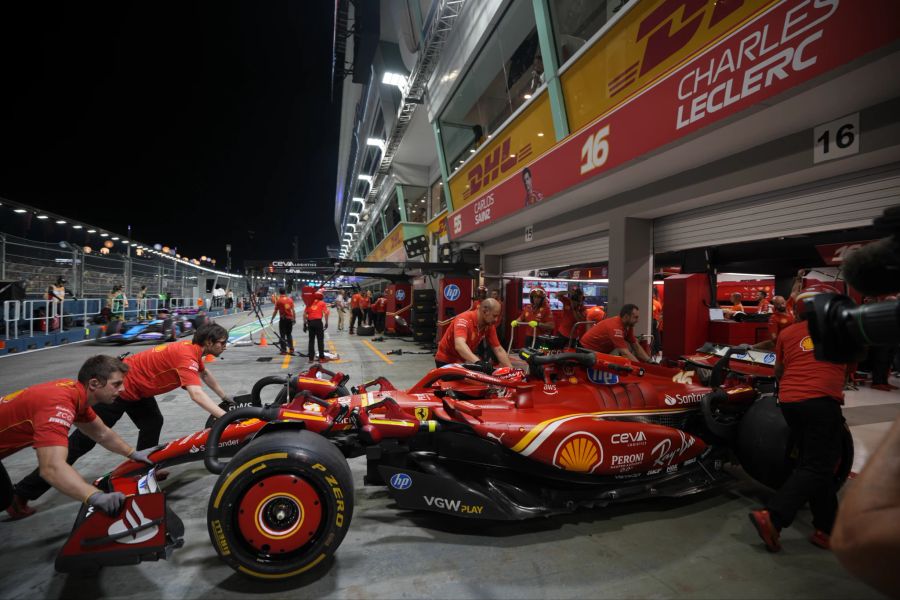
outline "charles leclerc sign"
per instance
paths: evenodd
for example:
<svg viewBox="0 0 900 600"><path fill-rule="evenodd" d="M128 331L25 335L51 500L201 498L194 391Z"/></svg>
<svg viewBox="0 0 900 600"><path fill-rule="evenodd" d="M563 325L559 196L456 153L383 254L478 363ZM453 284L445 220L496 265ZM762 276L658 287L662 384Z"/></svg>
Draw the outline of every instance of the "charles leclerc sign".
<svg viewBox="0 0 900 600"><path fill-rule="evenodd" d="M532 189L547 198L633 160L653 150L849 62L900 38L900 0L786 0L776 3L687 63L545 153L530 165ZM450 238L459 238L496 222L524 208L526 193L520 172L449 216Z"/></svg>

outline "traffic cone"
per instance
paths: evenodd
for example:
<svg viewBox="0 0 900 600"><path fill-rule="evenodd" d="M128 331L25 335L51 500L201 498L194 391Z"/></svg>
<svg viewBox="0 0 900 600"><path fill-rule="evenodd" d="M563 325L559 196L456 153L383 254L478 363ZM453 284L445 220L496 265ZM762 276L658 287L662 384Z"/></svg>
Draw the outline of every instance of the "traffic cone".
<svg viewBox="0 0 900 600"><path fill-rule="evenodd" d="M266 338L265 333L262 333L261 336L260 342L260 346L263 347L268 346L268 342Z"/></svg>

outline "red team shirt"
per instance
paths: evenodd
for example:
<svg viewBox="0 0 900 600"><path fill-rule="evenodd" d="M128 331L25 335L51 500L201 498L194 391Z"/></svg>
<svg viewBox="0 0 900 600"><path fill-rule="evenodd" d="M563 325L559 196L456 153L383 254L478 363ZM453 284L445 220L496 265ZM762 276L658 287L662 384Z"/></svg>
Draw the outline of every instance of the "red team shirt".
<svg viewBox="0 0 900 600"><path fill-rule="evenodd" d="M794 318L787 312L773 312L769 319L768 325L770 334L772 340L776 340L781 332L786 328L794 323Z"/></svg>
<svg viewBox="0 0 900 600"><path fill-rule="evenodd" d="M192 385L201 385L200 373L205 369L202 357L203 347L187 340L158 346L125 358L124 362L129 366L119 398L124 401L135 401L166 393L180 387Z"/></svg>
<svg viewBox="0 0 900 600"><path fill-rule="evenodd" d="M326 304L323 300L316 300L311 304L307 305L304 312L307 319L310 320L319 320L323 319L325 315L330 314Z"/></svg>
<svg viewBox="0 0 900 600"><path fill-rule="evenodd" d="M559 319L558 328L559 333L565 337L570 337L571 333L572 327L578 322L574 313L571 300L567 297L560 298L560 300L563 305L563 309Z"/></svg>
<svg viewBox="0 0 900 600"><path fill-rule="evenodd" d="M500 345L495 326L491 325L480 331L477 326L478 320L477 311L471 310L459 314L447 329L441 339L435 356L436 360L449 363L461 363L466 361L455 350L455 337L465 337L468 348L474 352L481 340L486 338L490 347L495 348Z"/></svg>
<svg viewBox="0 0 900 600"><path fill-rule="evenodd" d="M293 321L295 320L295 306L293 301L288 295L283 295L278 297L275 304L275 309L279 312L280 318Z"/></svg>
<svg viewBox="0 0 900 600"><path fill-rule="evenodd" d="M354 309L359 308L361 299L361 295L358 293L356 293L352 295L350 302L351 309Z"/></svg>
<svg viewBox="0 0 900 600"><path fill-rule="evenodd" d="M611 353L615 348L629 349L627 342L636 343L636 339L633 332L633 328L625 328L620 317L614 317L602 321L594 325L580 340L580 345L585 348L603 353Z"/></svg>
<svg viewBox="0 0 900 600"><path fill-rule="evenodd" d="M359 308L365 310L369 308L371 303L370 298L366 296L361 296L360 300L359 301Z"/></svg>
<svg viewBox="0 0 900 600"><path fill-rule="evenodd" d="M384 297L380 297L371 305L371 310L376 313L381 313L386 312L386 306L387 302Z"/></svg>
<svg viewBox="0 0 900 600"><path fill-rule="evenodd" d="M539 323L553 322L551 310L546 302L545 302L536 312L532 304L527 304L523 307L522 312L518 321L524 323L532 321L536 321Z"/></svg>
<svg viewBox="0 0 900 600"><path fill-rule="evenodd" d="M779 381L779 401L784 403L797 402L820 397L830 397L843 404L843 390L845 375L845 365L815 360L814 347L806 320L789 326L781 332L776 343L776 362L784 365L785 369L784 374Z"/></svg>
<svg viewBox="0 0 900 600"><path fill-rule="evenodd" d="M24 448L31 446L35 448L55 446L68 447L68 439L69 431L73 423L90 423L98 417L88 404L86 389L81 383L73 380L63 379L31 386L0 398L0 460Z"/></svg>

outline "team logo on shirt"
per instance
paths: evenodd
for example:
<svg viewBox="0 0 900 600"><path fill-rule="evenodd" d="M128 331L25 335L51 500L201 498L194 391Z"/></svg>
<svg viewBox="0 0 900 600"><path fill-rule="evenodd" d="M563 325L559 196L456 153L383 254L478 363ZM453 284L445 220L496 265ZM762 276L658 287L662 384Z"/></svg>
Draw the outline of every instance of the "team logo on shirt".
<svg viewBox="0 0 900 600"><path fill-rule="evenodd" d="M199 366L197 362L193 361L192 361L188 368L193 371L198 372L199 370Z"/></svg>
<svg viewBox="0 0 900 600"><path fill-rule="evenodd" d="M801 350L808 352L814 350L814 345L812 340L810 336L806 336L800 341L800 346Z"/></svg>

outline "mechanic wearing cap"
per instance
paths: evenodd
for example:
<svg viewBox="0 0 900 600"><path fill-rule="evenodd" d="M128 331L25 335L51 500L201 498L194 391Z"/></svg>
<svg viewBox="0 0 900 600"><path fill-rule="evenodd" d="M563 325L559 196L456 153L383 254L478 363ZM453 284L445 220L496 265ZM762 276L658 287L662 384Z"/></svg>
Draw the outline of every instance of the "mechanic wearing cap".
<svg viewBox="0 0 900 600"><path fill-rule="evenodd" d="M522 323L528 323L535 320L538 324L538 328L547 332L552 332L554 325L552 314L546 297L546 293L544 289L540 287L535 287L529 292L530 304L524 305L520 315L513 323L514 327Z"/></svg>
<svg viewBox="0 0 900 600"><path fill-rule="evenodd" d="M789 478L766 504L766 508L753 511L748 515L770 553L781 549L779 538L781 529L790 526L799 510L809 501L815 530L809 539L811 543L828 550L830 546L830 536L838 509L834 471L841 457L843 419L842 412L845 365L816 360L814 346L806 319L807 302L821 292L838 293L832 286L819 285L808 288L797 295L794 311L797 321L782 331L776 342L775 375L779 382L778 401L793 438L799 440L799 461Z"/></svg>
<svg viewBox="0 0 900 600"><path fill-rule="evenodd" d="M69 429L73 424L85 435L111 452L136 460L152 464L148 457L149 451L136 451L99 419L93 408L112 404L121 388L128 367L119 359L98 354L86 360L79 371L77 381L63 379L35 385L0 398L0 460L30 446L35 448L38 458L40 476L64 494L109 513L114 513L121 507L125 497L123 493L105 493L86 482L66 461L69 439ZM6 509L13 519L27 517L35 512L13 488L6 469L0 463L0 510Z"/></svg>
<svg viewBox="0 0 900 600"><path fill-rule="evenodd" d="M634 327L639 321L639 308L633 304L626 304L622 308L618 317L606 319L594 325L580 340L579 345L587 349L607 354L622 356L634 361L650 362L650 357L637 341L634 332Z"/></svg>
<svg viewBox="0 0 900 600"><path fill-rule="evenodd" d="M126 413L138 429L137 449L150 452L159 442L163 421L155 396L167 393L180 387L184 388L192 400L216 418L227 412L210 399L201 386L202 380L224 401L230 404L234 401L222 389L211 373L205 369L203 357L208 354L217 357L225 350L229 334L221 325L209 324L198 329L191 340L160 345L124 358L127 371L119 396L115 401L95 407L96 414L107 427L113 427ZM24 500L35 500L51 487L36 470L15 485L15 493ZM95 440L80 431L74 431L69 438L67 463L71 465L95 446Z"/></svg>
<svg viewBox="0 0 900 600"><path fill-rule="evenodd" d="M360 305L362 298L361 294L357 290L351 297L350 303L351 313L351 318L349 330L350 335L355 333L355 326L358 324L362 324L362 312Z"/></svg>
<svg viewBox="0 0 900 600"><path fill-rule="evenodd" d="M276 300L273 312L270 319L270 326L273 322L276 314L280 314L279 327L279 338L280 354L285 355L294 353L294 345L292 335L293 327L296 319L293 299L287 295L285 288L281 287L279 290L279 295Z"/></svg>
<svg viewBox="0 0 900 600"><path fill-rule="evenodd" d="M435 358L435 364L439 367L454 363L478 363L479 359L475 351L482 339L486 340L500 364L504 367L512 367L508 356L500 344L496 331L495 325L500 315L501 307L498 301L489 298L482 301L478 310L471 310L458 314L445 331L439 343Z"/></svg>
<svg viewBox="0 0 900 600"><path fill-rule="evenodd" d="M308 332L309 336L308 349L308 359L312 362L315 358L315 343L318 342L319 357L319 361L323 362L327 360L324 351L324 332L328 325L329 310L324 300L324 292L320 289L315 292L313 302L307 305L304 311L304 330Z"/></svg>
<svg viewBox="0 0 900 600"><path fill-rule="evenodd" d="M606 318L606 313L602 306L597 305L591 307L586 310L585 315L587 320L596 323L600 322Z"/></svg>
<svg viewBox="0 0 900 600"><path fill-rule="evenodd" d="M572 329L576 323L585 321L587 320L584 313L584 292L577 286L566 292L557 293L557 299L560 300L563 306L563 310L558 323L558 333L566 338L570 338L572 334Z"/></svg>

